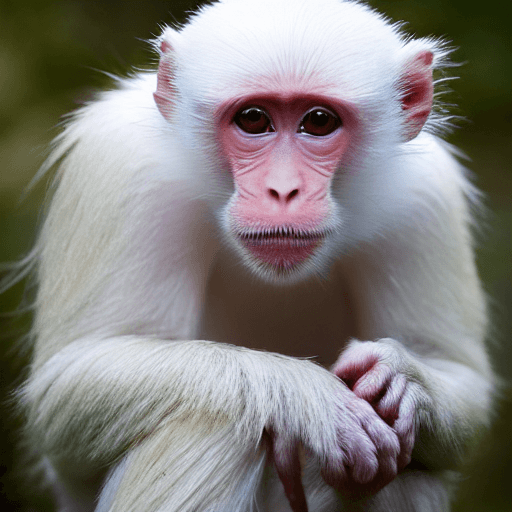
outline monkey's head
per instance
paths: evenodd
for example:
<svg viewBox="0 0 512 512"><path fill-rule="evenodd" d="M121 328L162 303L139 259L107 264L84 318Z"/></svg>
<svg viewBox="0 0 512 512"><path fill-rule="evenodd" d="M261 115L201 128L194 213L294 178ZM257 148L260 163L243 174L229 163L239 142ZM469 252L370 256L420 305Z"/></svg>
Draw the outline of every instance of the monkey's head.
<svg viewBox="0 0 512 512"><path fill-rule="evenodd" d="M399 149L418 135L431 112L433 97L432 67L436 46L429 40L406 40L395 27L362 4L332 0L314 2L291 0L225 0L213 8L205 7L180 30L166 29L160 42L161 56L155 102L165 119L187 136L184 144L204 159L209 184L217 189L216 197L223 197L223 204L216 207L224 235L256 273L272 280L292 280L311 273L311 269L325 270L332 256L378 230L380 205L379 186L390 188L390 183L382 174L389 173Z"/></svg>

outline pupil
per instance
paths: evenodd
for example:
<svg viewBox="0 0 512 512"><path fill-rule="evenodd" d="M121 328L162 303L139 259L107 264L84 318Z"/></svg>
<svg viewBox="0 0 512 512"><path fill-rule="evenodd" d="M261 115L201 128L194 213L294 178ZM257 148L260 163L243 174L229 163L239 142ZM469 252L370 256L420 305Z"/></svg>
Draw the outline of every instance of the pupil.
<svg viewBox="0 0 512 512"><path fill-rule="evenodd" d="M303 119L299 128L299 132L319 137L323 137L329 135L339 128L342 124L341 120L333 113L321 107L313 109L307 113Z"/></svg>
<svg viewBox="0 0 512 512"><path fill-rule="evenodd" d="M270 118L265 111L257 107L249 107L242 110L237 113L233 120L238 126L240 129L249 134L261 134L275 131L273 130Z"/></svg>
<svg viewBox="0 0 512 512"><path fill-rule="evenodd" d="M313 123L317 126L321 127L325 126L328 122L329 120L329 116L324 112L320 111L316 111L311 114L312 120Z"/></svg>
<svg viewBox="0 0 512 512"><path fill-rule="evenodd" d="M256 109L249 109L249 110L244 113L244 114L248 121L255 123L261 120L262 116L262 112L260 110Z"/></svg>

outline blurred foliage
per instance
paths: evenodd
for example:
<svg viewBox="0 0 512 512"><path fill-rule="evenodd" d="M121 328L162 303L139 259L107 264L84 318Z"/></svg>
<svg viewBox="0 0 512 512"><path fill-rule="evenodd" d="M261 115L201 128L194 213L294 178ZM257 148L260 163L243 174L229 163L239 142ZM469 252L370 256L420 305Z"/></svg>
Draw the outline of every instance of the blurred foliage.
<svg viewBox="0 0 512 512"><path fill-rule="evenodd" d="M45 189L44 183L39 185L20 203L20 198L47 152L47 144L58 131L57 125L62 116L91 95L94 90L111 83L103 71L122 74L132 68L154 66L155 58L144 41L159 34L159 24L183 21L185 12L196 4L192 1L76 0L0 0L0 261L15 261L31 248ZM512 41L509 29L508 3L504 0L490 0L485 3L463 0L373 0L371 4L394 20L407 20L406 30L420 36L444 36L457 50L452 57L463 65L454 72L461 78L452 84L454 91L447 100L456 104L455 112L467 118L449 139L467 153L478 184L486 195L490 212L478 251L479 268L490 299L494 330L491 351L497 368L504 380L504 391L492 431L485 436L479 453L467 464L454 512L510 512L512 508L512 389L511 385L512 371L512 200ZM27 356L13 351L14 343L27 331L31 312L15 316L8 314L19 306L23 296L23 285L19 284L0 296L0 311L5 312L0 318L0 397L6 405L2 411L0 430L0 503L5 511L49 511L46 500L35 500L29 491L20 487L15 476L15 432L20 420L7 402L10 390L20 381Z"/></svg>

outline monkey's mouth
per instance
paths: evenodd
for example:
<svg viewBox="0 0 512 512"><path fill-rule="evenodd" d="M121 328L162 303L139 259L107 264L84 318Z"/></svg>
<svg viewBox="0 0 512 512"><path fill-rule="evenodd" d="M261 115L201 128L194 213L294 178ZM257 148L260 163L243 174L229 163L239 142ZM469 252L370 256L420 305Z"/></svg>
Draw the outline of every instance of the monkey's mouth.
<svg viewBox="0 0 512 512"><path fill-rule="evenodd" d="M286 227L276 227L264 229L242 232L238 233L239 238L244 246L254 258L279 270L291 270L309 258L322 243L325 238L327 233L323 231L303 230Z"/></svg>

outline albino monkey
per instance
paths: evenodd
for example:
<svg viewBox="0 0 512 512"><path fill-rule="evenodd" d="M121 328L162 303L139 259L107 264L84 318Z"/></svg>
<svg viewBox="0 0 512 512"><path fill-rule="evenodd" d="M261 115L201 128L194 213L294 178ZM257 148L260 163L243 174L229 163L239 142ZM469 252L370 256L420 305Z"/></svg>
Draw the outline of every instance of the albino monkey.
<svg viewBox="0 0 512 512"><path fill-rule="evenodd" d="M159 71L139 73L79 110L63 131L45 168L58 164L57 186L34 253L38 279L33 365L20 397L27 413L27 435L54 490L61 511L210 512L448 511L454 470L490 417L493 377L483 343L486 332L486 307L474 264L470 210L478 195L450 150L436 135L447 121L433 106L433 71L447 66L447 51L438 41L411 38L363 4L339 0L226 0L201 8L180 30L166 28L158 41Z"/></svg>

